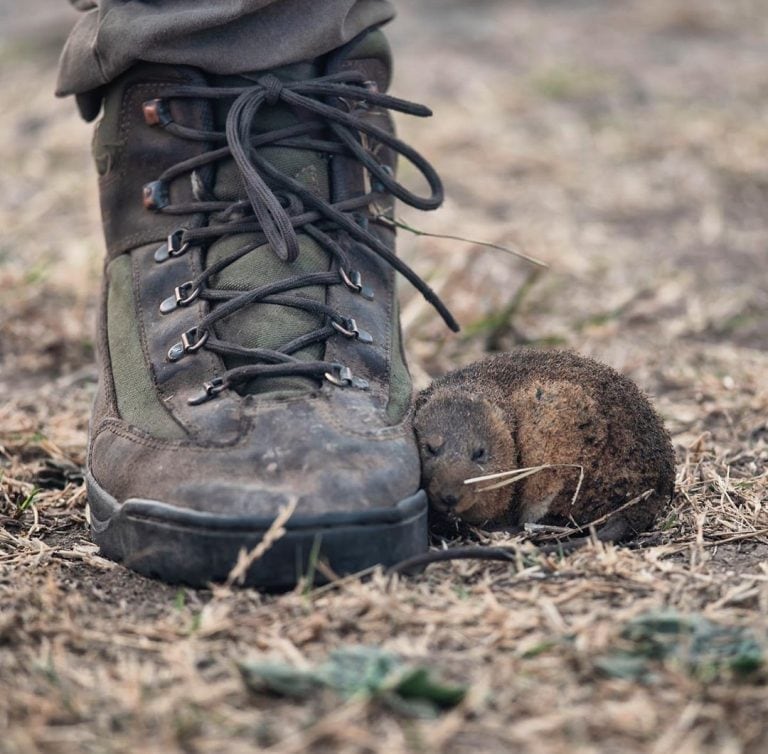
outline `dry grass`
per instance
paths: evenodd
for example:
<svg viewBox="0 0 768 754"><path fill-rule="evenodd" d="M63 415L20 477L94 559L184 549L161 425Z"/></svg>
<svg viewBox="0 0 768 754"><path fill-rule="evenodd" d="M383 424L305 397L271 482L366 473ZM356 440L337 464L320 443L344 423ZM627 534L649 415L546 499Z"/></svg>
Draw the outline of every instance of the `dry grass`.
<svg viewBox="0 0 768 754"><path fill-rule="evenodd" d="M398 51L398 92L435 105L435 124L403 124L403 132L443 169L452 199L440 214L405 219L419 228L514 246L550 264L550 271L531 279L528 266L497 252L402 234L404 252L453 305L466 327L464 336L449 340L420 301L404 290L407 339L419 383L496 345L565 343L626 372L651 393L673 436L679 460L675 503L638 549L594 545L564 558L537 556L525 545L513 563L441 562L416 578L348 578L324 588L273 597L225 586L201 592L149 582L101 558L87 539L81 477L89 403L93 392L91 324L101 254L93 175L87 151L89 132L67 104L51 100L56 39L38 49L27 27L1 45L0 160L0 588L0 751L9 753L254 751L297 752L605 752L758 754L768 749L768 670L741 677L727 667L694 669L679 660L641 658L647 673L639 679L606 675L606 660L629 645L622 628L638 616L665 609L745 630L768 653L768 284L765 267L768 151L764 42L768 27L768 9L758 0L735 3L696 0L557 3L424 0L406 6L393 35ZM322 661L333 648L361 644L383 647L470 689L462 705L432 720L413 719L360 697L344 702L325 690L299 703L249 692L238 668L240 661L269 657L302 668Z"/></svg>

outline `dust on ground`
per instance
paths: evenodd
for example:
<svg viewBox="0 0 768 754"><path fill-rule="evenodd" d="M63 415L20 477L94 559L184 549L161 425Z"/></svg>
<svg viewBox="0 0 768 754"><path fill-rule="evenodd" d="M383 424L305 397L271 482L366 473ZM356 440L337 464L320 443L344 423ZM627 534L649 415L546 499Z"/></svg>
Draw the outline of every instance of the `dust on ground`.
<svg viewBox="0 0 768 754"><path fill-rule="evenodd" d="M401 234L402 253L450 303L465 326L459 337L447 337L436 316L404 286L404 327L417 383L490 350L521 344L571 347L608 362L635 379L651 394L670 427L678 454L678 495L645 548L593 547L562 559L533 557L515 564L436 564L419 577L389 584L383 575L277 596L221 588L201 592L147 581L100 558L87 538L81 471L94 378L92 331L102 254L94 176L88 152L90 128L77 119L72 103L52 99L56 57L69 16L62 3L24 3L2 2L0 192L0 752L214 751L453 752L764 752L768 746L766 669L744 675L716 663L697 673L690 664L649 655L647 675L606 672L632 618L661 611L704 617L729 630L743 629L768 652L768 295L766 203L768 199L768 6L760 0L498 1L423 0L404 4L390 35L397 54L396 93L430 104L437 114L431 122L401 122L401 133L441 168L450 199L434 216L404 215L419 228L516 247L549 263L547 273L486 247ZM381 646L470 689L461 705L433 719L415 719L362 696L343 701L324 691L298 702L248 691L237 666L241 660L269 657L300 667L323 660L333 647Z"/></svg>

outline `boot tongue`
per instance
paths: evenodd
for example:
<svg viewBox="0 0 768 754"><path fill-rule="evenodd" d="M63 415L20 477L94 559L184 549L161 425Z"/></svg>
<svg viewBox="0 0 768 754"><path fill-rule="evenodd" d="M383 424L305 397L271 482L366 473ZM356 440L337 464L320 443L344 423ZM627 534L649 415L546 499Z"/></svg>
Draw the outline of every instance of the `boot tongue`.
<svg viewBox="0 0 768 754"><path fill-rule="evenodd" d="M320 318L302 310L279 305L257 304L242 309L217 323L215 327L217 337L250 348L265 348L277 350L295 338L321 327L323 323ZM331 256L307 235L298 233L300 255L291 265L280 260L267 244L260 246L226 267L211 279L211 287L233 291L250 290L274 282L309 273L329 271L332 261ZM281 172L299 182L322 199L328 200L330 196L330 180L327 159L323 154L297 148L266 146L255 149L257 154L271 163ZM217 199L234 201L246 198L244 183L234 160L229 159L218 164L213 192ZM285 102L272 106L262 105L255 120L253 134L259 134L293 125L302 120ZM273 378L252 381L244 386L245 393L305 390L309 382L300 378ZM219 239L208 248L206 264L210 265L224 258L253 239L253 235L242 234ZM285 81L302 80L322 75L317 63L303 63L270 72ZM217 78L211 82L225 86L251 85L265 73L251 75ZM286 294L301 296L324 302L327 297L325 287L305 287ZM323 359L324 343L317 343L294 353L300 359ZM224 130L229 103L219 105L215 114L217 130ZM254 362L239 357L225 357L224 362L227 369Z"/></svg>

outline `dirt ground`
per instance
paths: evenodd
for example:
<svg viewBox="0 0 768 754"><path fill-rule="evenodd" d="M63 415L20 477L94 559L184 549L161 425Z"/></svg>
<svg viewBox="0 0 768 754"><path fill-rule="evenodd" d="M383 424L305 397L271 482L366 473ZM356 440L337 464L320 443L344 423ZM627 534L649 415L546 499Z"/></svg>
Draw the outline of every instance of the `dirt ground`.
<svg viewBox="0 0 768 754"><path fill-rule="evenodd" d="M518 344L570 347L612 364L648 390L669 426L678 454L678 494L656 530L635 548L594 546L564 558L531 555L511 564L464 562L431 566L422 576L388 583L382 573L278 596L220 587L200 592L147 581L101 558L88 540L81 471L94 378L92 331L102 252L89 128L78 120L72 102L53 99L56 57L72 13L60 1L0 2L0 588L0 752L377 752L760 753L768 750L768 243L768 4L763 0L427 0L405 3L390 33L397 61L396 92L434 107L432 122L401 122L401 133L439 167L449 190L446 207L430 216L403 213L418 228L513 246L550 264L545 274L506 254L472 244L401 234L401 251L454 308L465 329L451 338L427 306L403 286L405 333L417 384L485 352ZM362 694L345 699L321 690L297 701L248 690L238 664L267 658L300 668L323 661L331 650L362 645L383 648L469 690L458 707L425 719ZM661 614L677 628L671 634L651 620ZM637 640L637 625L653 626Z"/></svg>

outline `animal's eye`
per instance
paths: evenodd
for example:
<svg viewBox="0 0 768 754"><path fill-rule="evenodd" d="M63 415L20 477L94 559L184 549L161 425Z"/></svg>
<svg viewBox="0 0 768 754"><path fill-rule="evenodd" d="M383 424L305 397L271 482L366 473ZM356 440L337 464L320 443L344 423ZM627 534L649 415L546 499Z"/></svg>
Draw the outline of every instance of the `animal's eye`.
<svg viewBox="0 0 768 754"><path fill-rule="evenodd" d="M482 447L476 448L473 452L472 456L472 460L476 462L485 462L488 458L488 454L486 449Z"/></svg>
<svg viewBox="0 0 768 754"><path fill-rule="evenodd" d="M429 454L433 456L438 456L442 449L442 445L434 445L430 443L426 443L426 448Z"/></svg>

